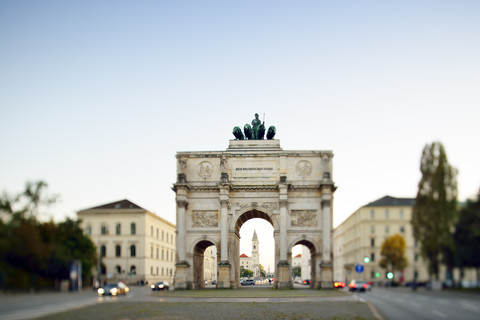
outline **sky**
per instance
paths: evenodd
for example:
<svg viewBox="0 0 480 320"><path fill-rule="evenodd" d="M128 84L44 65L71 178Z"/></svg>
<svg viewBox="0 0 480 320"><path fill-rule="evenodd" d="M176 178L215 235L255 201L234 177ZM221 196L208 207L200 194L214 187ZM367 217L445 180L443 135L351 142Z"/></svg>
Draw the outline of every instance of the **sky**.
<svg viewBox="0 0 480 320"><path fill-rule="evenodd" d="M221 151L226 149L234 127L250 123L255 113L264 114L266 126L274 125L283 150L332 150L334 154L332 177L337 187L334 197L334 226L338 225L359 208L386 195L415 198L420 177L419 164L424 146L435 141L443 142L451 165L458 169L459 200L473 198L480 188L480 152L478 148L480 109L480 1L472 1L111 1L43 1L1 0L0 8L0 191L15 194L22 191L26 181L44 180L49 184L49 192L60 195L60 201L43 214L56 220L77 216L76 211L119 200L127 199L175 223L175 195L171 188L176 179L176 151ZM269 232L257 231L261 243L273 242ZM250 233L241 237L250 240L254 229L244 227Z"/></svg>

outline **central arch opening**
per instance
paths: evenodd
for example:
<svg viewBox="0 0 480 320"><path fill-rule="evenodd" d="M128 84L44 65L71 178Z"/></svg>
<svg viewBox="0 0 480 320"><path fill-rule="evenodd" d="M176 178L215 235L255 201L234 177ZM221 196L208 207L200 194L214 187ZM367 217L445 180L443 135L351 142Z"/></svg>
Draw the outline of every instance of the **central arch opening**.
<svg viewBox="0 0 480 320"><path fill-rule="evenodd" d="M292 278L295 286L300 285L300 286L314 288L316 281L316 253L314 245L310 241L306 240L300 240L295 243L291 251Z"/></svg>
<svg viewBox="0 0 480 320"><path fill-rule="evenodd" d="M273 222L269 215L259 210L251 210L241 215L237 220L235 225L237 234L239 235L239 242L237 243L238 255L235 260L235 267L236 273L235 278L238 286L248 288L263 286L264 287L273 286L273 281L275 269L275 243Z"/></svg>

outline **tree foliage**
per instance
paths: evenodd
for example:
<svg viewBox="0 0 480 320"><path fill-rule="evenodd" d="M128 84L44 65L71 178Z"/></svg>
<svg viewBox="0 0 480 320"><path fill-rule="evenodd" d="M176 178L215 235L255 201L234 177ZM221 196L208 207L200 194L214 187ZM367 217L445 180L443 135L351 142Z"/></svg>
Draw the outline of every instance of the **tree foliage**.
<svg viewBox="0 0 480 320"><path fill-rule="evenodd" d="M457 222L454 235L456 248L457 265L462 267L472 267L477 269L477 281L479 281L480 256L478 253L478 247L480 243L480 190L475 201L468 200L465 206L460 211L458 222Z"/></svg>
<svg viewBox="0 0 480 320"><path fill-rule="evenodd" d="M408 266L408 260L405 255L406 247L406 243L404 237L399 234L396 234L386 239L382 244L381 251L382 258L379 263L380 267L384 268L390 271L394 272L398 270L402 270Z"/></svg>
<svg viewBox="0 0 480 320"><path fill-rule="evenodd" d="M260 274L261 277L264 278L266 277L266 272L262 264L259 264Z"/></svg>
<svg viewBox="0 0 480 320"><path fill-rule="evenodd" d="M33 183L27 183L25 190L22 194L13 197L5 193L0 198L0 210L8 217L4 220L0 219L0 285L4 288L58 287L59 281L69 277L70 264L75 260L81 260L84 279L84 284L95 262L95 247L91 239L84 235L78 220L67 219L57 224L52 221L46 222L40 222L36 217L42 209L55 202L56 197L45 196L46 183L41 181Z"/></svg>
<svg viewBox="0 0 480 320"><path fill-rule="evenodd" d="M415 204L412 215L412 224L414 237L420 245L420 254L428 261L429 267L429 273L434 276L438 280L439 267L442 262L446 264L449 271L453 270L454 262L454 246L453 231L456 219L457 189L457 170L451 166L448 162L445 150L442 144L438 142L435 142L430 145L426 145L423 151L420 168L422 176L418 186L418 190Z"/></svg>
<svg viewBox="0 0 480 320"><path fill-rule="evenodd" d="M296 266L292 268L292 274L293 278L300 277L301 277L301 268L300 266Z"/></svg>
<svg viewBox="0 0 480 320"><path fill-rule="evenodd" d="M242 265L240 272L240 277L253 277L253 271L248 269L245 269Z"/></svg>

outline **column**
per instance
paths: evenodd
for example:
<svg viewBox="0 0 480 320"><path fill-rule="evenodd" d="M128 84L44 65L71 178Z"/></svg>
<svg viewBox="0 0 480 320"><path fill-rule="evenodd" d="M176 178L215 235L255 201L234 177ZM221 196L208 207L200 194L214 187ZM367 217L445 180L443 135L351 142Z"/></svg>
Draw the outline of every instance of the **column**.
<svg viewBox="0 0 480 320"><path fill-rule="evenodd" d="M280 193L279 195L280 217L280 260L278 263L278 279L275 284L277 288L290 288L294 286L291 280L290 267L287 256L288 250L287 232L288 220L288 198L287 191L288 187L286 183L279 183L279 189Z"/></svg>
<svg viewBox="0 0 480 320"><path fill-rule="evenodd" d="M186 232L185 227L185 219L186 209L189 203L183 199L177 199L177 240L176 244L177 254L177 263L186 262L185 239Z"/></svg>
<svg viewBox="0 0 480 320"><path fill-rule="evenodd" d="M229 260L229 232L228 215L228 211L230 206L229 195L229 189L228 185L224 185L220 187L220 207L221 211L220 224L221 229L220 236L221 240L220 257L221 260L218 265L218 271L217 288L230 288L232 279L231 274L231 264Z"/></svg>
<svg viewBox="0 0 480 320"><path fill-rule="evenodd" d="M221 262L228 261L228 213L229 201L227 200L220 200L221 210Z"/></svg>
<svg viewBox="0 0 480 320"><path fill-rule="evenodd" d="M333 288L333 263L331 253L332 213L331 208L331 204L332 198L331 193L324 189L323 191L327 191L327 194L324 193L321 200L322 214L322 260L320 264L321 279L320 288Z"/></svg>

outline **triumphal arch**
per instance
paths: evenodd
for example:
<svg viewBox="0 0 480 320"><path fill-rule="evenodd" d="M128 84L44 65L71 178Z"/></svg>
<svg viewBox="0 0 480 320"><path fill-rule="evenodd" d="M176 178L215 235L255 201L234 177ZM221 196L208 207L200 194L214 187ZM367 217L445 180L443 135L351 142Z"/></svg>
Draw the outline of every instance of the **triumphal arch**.
<svg viewBox="0 0 480 320"><path fill-rule="evenodd" d="M203 270L203 252L213 244L217 249L217 288L238 288L240 284L239 250L241 226L251 218L263 218L272 225L275 244L275 288L289 288L293 286L291 274L291 249L298 244L306 245L311 251L311 288L331 288L333 279L332 230L333 212L332 207L335 188L332 178L332 152L313 150L282 150L279 140L274 139L275 127L268 128L267 140L263 138L266 129L257 123L258 115L251 125L245 125L245 136L238 127L234 128L235 140L230 140L226 151L177 152L177 180L173 187L176 194L177 212L176 270L174 282L175 289L195 289L204 287Z"/></svg>

